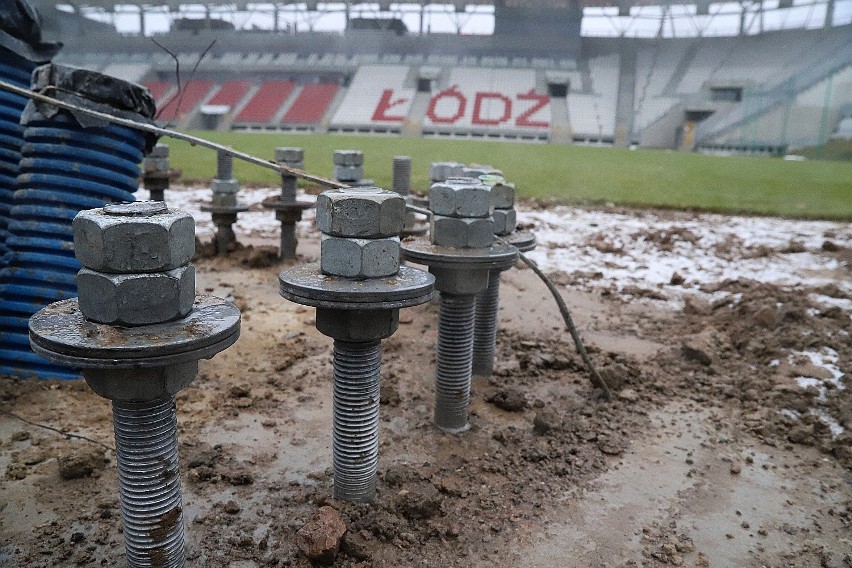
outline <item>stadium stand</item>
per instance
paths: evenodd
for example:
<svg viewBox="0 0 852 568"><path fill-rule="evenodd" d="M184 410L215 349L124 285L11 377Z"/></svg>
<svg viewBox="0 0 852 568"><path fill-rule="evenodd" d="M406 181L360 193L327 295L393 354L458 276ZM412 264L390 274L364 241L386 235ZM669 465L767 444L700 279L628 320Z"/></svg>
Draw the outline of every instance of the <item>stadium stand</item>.
<svg viewBox="0 0 852 568"><path fill-rule="evenodd" d="M242 99L246 96L252 85L250 81L236 80L231 80L222 84L216 92L209 100L206 104L213 105L222 105L235 108Z"/></svg>
<svg viewBox="0 0 852 568"><path fill-rule="evenodd" d="M161 120L168 121L180 120L189 115L205 100L213 87L215 83L210 80L191 80L176 93L166 100L166 102L158 107L157 119Z"/></svg>
<svg viewBox="0 0 852 568"><path fill-rule="evenodd" d="M282 124L303 125L312 125L320 122L339 89L338 84L328 83L306 84L282 118Z"/></svg>
<svg viewBox="0 0 852 568"><path fill-rule="evenodd" d="M175 88L175 84L167 81L149 81L144 83L144 85L150 92L155 102L159 105L165 102L164 98L168 95L171 95Z"/></svg>
<svg viewBox="0 0 852 568"><path fill-rule="evenodd" d="M619 79L619 56L615 54L589 59L588 64L588 78L592 93L574 92L569 92L567 99L569 118L574 140L588 140L612 142L614 138L616 103Z"/></svg>
<svg viewBox="0 0 852 568"><path fill-rule="evenodd" d="M236 116L234 122L240 124L251 124L264 125L272 120L284 103L290 96L296 84L291 81L265 81L254 95Z"/></svg>
<svg viewBox="0 0 852 568"><path fill-rule="evenodd" d="M351 131L399 132L401 126L408 115L415 95L415 88L405 87L405 83L410 71L410 67L398 65L361 65L356 73L348 90L330 123L330 130Z"/></svg>
<svg viewBox="0 0 852 568"><path fill-rule="evenodd" d="M424 134L457 133L464 132L476 134L504 135L531 132L548 133L550 126L550 100L547 94L537 91L537 72L532 69L486 69L474 67L454 67L449 72L446 82L447 87L433 94L424 119Z"/></svg>

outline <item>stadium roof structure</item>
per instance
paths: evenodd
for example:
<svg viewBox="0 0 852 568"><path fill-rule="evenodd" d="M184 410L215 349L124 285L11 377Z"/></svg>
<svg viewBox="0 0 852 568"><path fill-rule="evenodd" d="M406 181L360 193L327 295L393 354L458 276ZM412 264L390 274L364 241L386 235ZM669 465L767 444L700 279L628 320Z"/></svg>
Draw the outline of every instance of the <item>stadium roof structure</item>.
<svg viewBox="0 0 852 568"><path fill-rule="evenodd" d="M470 17L483 15L508 24L494 29L518 28L511 24L518 19L547 27L570 21L582 23L582 35L599 36L656 36L746 35L774 29L829 27L852 22L852 0L517 0L380 0L372 2L345 0L334 2L300 0L212 0L202 3L188 0L30 0L42 10L58 8L104 22L115 22L115 17L136 18L137 24L129 33L151 34L150 26L146 27L146 16L172 21L182 18L230 19L236 23L240 19L227 14L267 14L270 31L312 31L323 16L334 15L349 24L350 18L405 19L413 33L430 33L430 26L424 24L431 14L451 20L454 33L491 33L480 29L470 30Z"/></svg>

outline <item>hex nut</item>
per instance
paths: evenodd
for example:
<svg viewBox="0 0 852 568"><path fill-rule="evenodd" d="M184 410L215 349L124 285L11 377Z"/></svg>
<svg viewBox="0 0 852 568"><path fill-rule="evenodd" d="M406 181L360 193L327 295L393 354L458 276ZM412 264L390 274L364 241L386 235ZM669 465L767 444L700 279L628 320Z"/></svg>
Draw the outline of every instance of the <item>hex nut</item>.
<svg viewBox="0 0 852 568"><path fill-rule="evenodd" d="M240 186L238 181L234 179L225 180L221 179L214 179L211 185L211 189L214 194L234 194L238 193Z"/></svg>
<svg viewBox="0 0 852 568"><path fill-rule="evenodd" d="M168 144L158 143L151 150L148 155L148 157L153 158L168 158L170 154L169 148Z"/></svg>
<svg viewBox="0 0 852 568"><path fill-rule="evenodd" d="M429 196L430 210L436 215L459 217L489 217L491 205L490 188L476 180L464 178L451 178L446 181L433 184L430 189Z"/></svg>
<svg viewBox="0 0 852 568"><path fill-rule="evenodd" d="M281 163L289 164L302 163L304 159L304 149L297 147L279 147L275 149L275 161Z"/></svg>
<svg viewBox="0 0 852 568"><path fill-rule="evenodd" d="M193 266L189 265L167 271L154 273L112 274L94 271L84 268L79 271L77 277L79 309L87 319L99 323L123 326L138 326L167 322L184 317L191 311L195 296L195 271Z"/></svg>
<svg viewBox="0 0 852 568"><path fill-rule="evenodd" d="M186 212L170 209L165 212L144 217L128 217L104 213L104 209L92 209L79 212L72 222L75 256L84 267L102 272L117 273L154 272L174 269L188 263L195 253L195 223L193 217Z"/></svg>
<svg viewBox="0 0 852 568"><path fill-rule="evenodd" d="M351 188L325 191L318 196L316 206L317 226L322 233L332 236L374 239L399 235L404 227L406 207L404 198L397 193L373 187L368 188Z"/></svg>
<svg viewBox="0 0 852 568"><path fill-rule="evenodd" d="M394 275L398 273L400 264L400 241L399 237L372 239L345 238L322 235L321 240L320 267L323 274L350 278L374 278Z"/></svg>
<svg viewBox="0 0 852 568"><path fill-rule="evenodd" d="M364 162L364 157L363 152L355 150L335 150L333 154L333 164L337 166L362 166Z"/></svg>
<svg viewBox="0 0 852 568"><path fill-rule="evenodd" d="M481 218L459 218L434 215L432 220L431 233L431 241L434 245L461 248L487 248L494 244L495 224L491 217Z"/></svg>
<svg viewBox="0 0 852 568"><path fill-rule="evenodd" d="M515 189L515 185L516 184L504 181L491 186L491 204L496 209L509 209L514 207L516 194Z"/></svg>
<svg viewBox="0 0 852 568"><path fill-rule="evenodd" d="M114 369L87 369L83 370L84 378L91 389L98 395L109 400L127 402L141 402L157 400L176 395L179 391L192 383L198 372L198 360L190 362L150 368L123 369L118 381Z"/></svg>
<svg viewBox="0 0 852 568"><path fill-rule="evenodd" d="M399 309L371 310L343 310L323 308L316 308L316 329L327 336L340 341L359 342L367 342L383 339L391 336L399 327Z"/></svg>
<svg viewBox="0 0 852 568"><path fill-rule="evenodd" d="M143 173L147 174L168 172L169 168L169 158L161 158L149 156L143 159Z"/></svg>
<svg viewBox="0 0 852 568"><path fill-rule="evenodd" d="M434 182L441 182L453 177L457 177L461 175L463 167L463 164L456 162L433 162L430 166L430 179Z"/></svg>
<svg viewBox="0 0 852 568"><path fill-rule="evenodd" d="M335 179L348 182L361 180L364 177L363 166L345 166L335 165L333 174Z"/></svg>
<svg viewBox="0 0 852 568"><path fill-rule="evenodd" d="M511 233L517 228L517 220L516 211L513 207L509 209L493 209L492 218L495 224L495 234L501 236L509 235Z"/></svg>

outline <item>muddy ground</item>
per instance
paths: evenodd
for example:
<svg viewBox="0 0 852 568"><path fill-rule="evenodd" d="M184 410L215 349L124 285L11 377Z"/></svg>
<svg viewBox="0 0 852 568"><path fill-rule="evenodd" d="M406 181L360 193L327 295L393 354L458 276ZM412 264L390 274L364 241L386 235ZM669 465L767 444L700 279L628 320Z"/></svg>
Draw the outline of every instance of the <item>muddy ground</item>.
<svg viewBox="0 0 852 568"><path fill-rule="evenodd" d="M347 529L334 567L438 567L461 566L564 567L852 567L852 397L846 383L852 361L849 226L838 223L829 235L816 235L818 248L763 250L762 255L810 254L834 263L820 285L782 285L727 275L672 303L652 290L599 285L598 278L550 267L595 361L617 396L609 403L593 388L544 286L528 268L504 273L495 376L474 379L470 431L458 436L441 433L431 425L437 313L434 303L402 311L400 331L384 342L378 499L371 505L352 505L331 499L331 341L314 330L314 312L279 297L273 237L240 238L253 246L225 258L198 258L198 290L230 297L243 309L242 337L233 348L202 364L199 378L177 397L189 565L219 567L310 566L296 545L295 533L325 504L340 512ZM97 443L63 436L0 413L0 566L124 566L114 453ZM112 446L110 403L95 396L83 382L39 382L0 380L0 410ZM299 261L317 259L317 235L302 227ZM657 239L663 248L683 234L676 232Z"/></svg>

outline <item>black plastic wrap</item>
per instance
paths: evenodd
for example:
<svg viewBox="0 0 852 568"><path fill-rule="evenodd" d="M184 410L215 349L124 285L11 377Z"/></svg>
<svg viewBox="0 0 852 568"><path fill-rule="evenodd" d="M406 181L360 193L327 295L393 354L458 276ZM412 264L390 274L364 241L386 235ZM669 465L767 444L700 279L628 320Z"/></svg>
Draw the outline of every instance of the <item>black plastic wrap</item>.
<svg viewBox="0 0 852 568"><path fill-rule="evenodd" d="M143 86L93 71L57 64L46 64L35 69L31 87L33 91L80 107L97 111L115 116L154 125L153 119L156 109L155 102L149 91ZM60 109L52 104L30 100L22 116L22 123L26 124L32 114L37 113L48 118L59 112L70 114L83 128L107 126L108 121L86 113ZM150 133L143 133L146 138L146 154L150 151L156 143L158 136Z"/></svg>
<svg viewBox="0 0 852 568"><path fill-rule="evenodd" d="M63 45L59 43L42 41L41 19L36 9L26 0L1 0L0 5L0 45L26 59L35 63L44 63L50 61Z"/></svg>

